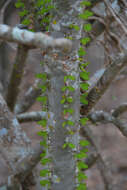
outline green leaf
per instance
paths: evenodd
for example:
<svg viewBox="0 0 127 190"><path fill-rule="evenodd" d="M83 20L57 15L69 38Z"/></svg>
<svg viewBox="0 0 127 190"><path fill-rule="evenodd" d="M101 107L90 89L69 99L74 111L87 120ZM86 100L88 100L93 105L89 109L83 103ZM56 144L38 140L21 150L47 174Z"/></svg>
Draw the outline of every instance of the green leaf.
<svg viewBox="0 0 127 190"><path fill-rule="evenodd" d="M64 109L63 112L64 116L67 112L67 109Z"/></svg>
<svg viewBox="0 0 127 190"><path fill-rule="evenodd" d="M64 128L67 123L65 120L62 124L62 128L63 126Z"/></svg>
<svg viewBox="0 0 127 190"><path fill-rule="evenodd" d="M81 30L79 29L81 28L77 25L73 25L73 28L77 31Z"/></svg>
<svg viewBox="0 0 127 190"><path fill-rule="evenodd" d="M75 147L76 146L72 143L68 143L69 148L74 149Z"/></svg>
<svg viewBox="0 0 127 190"><path fill-rule="evenodd" d="M47 97L45 96L40 96L36 98L36 100L43 103L44 104L48 103L47 102Z"/></svg>
<svg viewBox="0 0 127 190"><path fill-rule="evenodd" d="M38 131L40 132L37 132L37 135L42 136L43 136L43 132L42 131Z"/></svg>
<svg viewBox="0 0 127 190"><path fill-rule="evenodd" d="M81 2L81 6L91 6L91 2L90 2L86 0L83 0L85 1Z"/></svg>
<svg viewBox="0 0 127 190"><path fill-rule="evenodd" d="M80 152L87 153L90 151L86 148L82 148L84 149L80 150Z"/></svg>
<svg viewBox="0 0 127 190"><path fill-rule="evenodd" d="M87 166L83 161L78 161L77 164L77 166L79 170L83 169L87 169L88 168L88 164Z"/></svg>
<svg viewBox="0 0 127 190"><path fill-rule="evenodd" d="M40 65L44 65L44 61L43 63L41 60Z"/></svg>
<svg viewBox="0 0 127 190"><path fill-rule="evenodd" d="M80 172L82 171L78 172L78 173L77 177L79 182L83 182L82 181L87 179L87 176L83 173L85 172Z"/></svg>
<svg viewBox="0 0 127 190"><path fill-rule="evenodd" d="M85 91L86 90L88 90L89 84L87 83L80 83L80 88Z"/></svg>
<svg viewBox="0 0 127 190"><path fill-rule="evenodd" d="M92 25L90 24L85 24L83 27L83 29L87 32L91 31L92 29Z"/></svg>
<svg viewBox="0 0 127 190"><path fill-rule="evenodd" d="M73 112L75 111L71 108L67 109L67 112L71 114L75 113Z"/></svg>
<svg viewBox="0 0 127 190"><path fill-rule="evenodd" d="M49 170L45 169L44 169L40 171L40 175L41 177L45 177L51 172Z"/></svg>
<svg viewBox="0 0 127 190"><path fill-rule="evenodd" d="M85 183L81 183L77 186L76 190L87 190L87 187Z"/></svg>
<svg viewBox="0 0 127 190"><path fill-rule="evenodd" d="M86 53L83 47L80 47L78 51L78 55L81 56L87 55L86 54Z"/></svg>
<svg viewBox="0 0 127 190"><path fill-rule="evenodd" d="M42 160L41 158L41 163L42 165L46 165L47 163L51 162L51 159L47 158L43 158Z"/></svg>
<svg viewBox="0 0 127 190"><path fill-rule="evenodd" d="M67 113L73 114L74 112L75 111L71 108L67 108L69 109L64 109L63 114L65 115Z"/></svg>
<svg viewBox="0 0 127 190"><path fill-rule="evenodd" d="M80 121L81 125L85 125L89 119L87 118L81 118Z"/></svg>
<svg viewBox="0 0 127 190"><path fill-rule="evenodd" d="M19 1L15 3L15 7L18 8L24 8L24 3L23 3Z"/></svg>
<svg viewBox="0 0 127 190"><path fill-rule="evenodd" d="M93 12L89 11L90 10L85 10L84 13L80 14L79 15L80 18L86 20L91 16L93 16Z"/></svg>
<svg viewBox="0 0 127 190"><path fill-rule="evenodd" d="M84 80L89 80L89 73L87 72L80 72L80 77Z"/></svg>
<svg viewBox="0 0 127 190"><path fill-rule="evenodd" d="M22 17L28 14L28 10L26 10L24 9L23 11L19 12L19 16Z"/></svg>
<svg viewBox="0 0 127 190"><path fill-rule="evenodd" d="M42 120L37 122L37 124L41 125L42 127L46 127L47 125L47 120L46 119L42 119Z"/></svg>
<svg viewBox="0 0 127 190"><path fill-rule="evenodd" d="M66 92L67 86L64 86L64 88L63 86L61 90L64 92L65 90Z"/></svg>
<svg viewBox="0 0 127 190"><path fill-rule="evenodd" d="M62 147L64 150L66 148L68 144L66 143L64 143Z"/></svg>
<svg viewBox="0 0 127 190"><path fill-rule="evenodd" d="M70 130L68 130L69 135L74 135L76 133L74 131Z"/></svg>
<svg viewBox="0 0 127 190"><path fill-rule="evenodd" d="M46 131L42 131L42 136L45 138L49 137L48 136L48 132Z"/></svg>
<svg viewBox="0 0 127 190"><path fill-rule="evenodd" d="M46 185L50 186L50 181L48 180L40 180L40 185L42 186L46 186Z"/></svg>
<svg viewBox="0 0 127 190"><path fill-rule="evenodd" d="M70 120L68 120L67 123L68 125L73 126L74 126L74 122Z"/></svg>
<svg viewBox="0 0 127 190"><path fill-rule="evenodd" d="M48 148L48 146L47 141L43 140L45 141L40 141L40 145L46 148Z"/></svg>
<svg viewBox="0 0 127 190"><path fill-rule="evenodd" d="M75 80L75 76L71 75L66 76L69 77L67 78L73 81Z"/></svg>
<svg viewBox="0 0 127 190"><path fill-rule="evenodd" d="M74 88L71 86L67 86L67 89L72 92L74 92L75 88Z"/></svg>
<svg viewBox="0 0 127 190"><path fill-rule="evenodd" d="M85 140L80 140L80 146L86 146L90 145L89 141Z"/></svg>
<svg viewBox="0 0 127 190"><path fill-rule="evenodd" d="M89 62L85 62L87 63L82 63L81 66L86 67L91 63Z"/></svg>
<svg viewBox="0 0 127 190"><path fill-rule="evenodd" d="M86 38L82 38L81 41L82 44L85 45L90 42L91 38L90 40L90 37L84 37Z"/></svg>
<svg viewBox="0 0 127 190"><path fill-rule="evenodd" d="M68 76L64 76L64 81L65 83L68 78Z"/></svg>
<svg viewBox="0 0 127 190"><path fill-rule="evenodd" d="M46 91L47 87L46 85L40 85L39 83L38 87L42 89L40 90L44 93Z"/></svg>
<svg viewBox="0 0 127 190"><path fill-rule="evenodd" d="M41 158L46 156L46 151L44 151L44 152L40 154L40 156Z"/></svg>
<svg viewBox="0 0 127 190"><path fill-rule="evenodd" d="M42 80L45 81L47 80L47 74L45 73L39 73L34 75L36 76L35 77L40 79L44 79Z"/></svg>
<svg viewBox="0 0 127 190"><path fill-rule="evenodd" d="M30 24L30 20L29 19L25 19L20 23L24 25L29 25Z"/></svg>
<svg viewBox="0 0 127 190"><path fill-rule="evenodd" d="M66 100L64 97L60 102L62 104L64 104Z"/></svg>
<svg viewBox="0 0 127 190"><path fill-rule="evenodd" d="M87 154L83 152L82 152L75 154L75 157L78 159L82 159L87 157Z"/></svg>
<svg viewBox="0 0 127 190"><path fill-rule="evenodd" d="M84 94L80 96L80 103L87 105L88 105L88 100L85 99L85 95Z"/></svg>
<svg viewBox="0 0 127 190"><path fill-rule="evenodd" d="M68 103L72 103L73 102L73 98L71 97L67 97L67 101Z"/></svg>
<svg viewBox="0 0 127 190"><path fill-rule="evenodd" d="M37 0L36 5L38 8L43 6L44 5L44 1L40 0Z"/></svg>

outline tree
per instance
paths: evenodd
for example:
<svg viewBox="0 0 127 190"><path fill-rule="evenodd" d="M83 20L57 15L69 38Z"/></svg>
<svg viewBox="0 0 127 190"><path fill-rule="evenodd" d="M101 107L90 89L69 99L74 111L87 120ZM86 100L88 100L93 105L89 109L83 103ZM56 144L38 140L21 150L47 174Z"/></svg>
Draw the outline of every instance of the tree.
<svg viewBox="0 0 127 190"><path fill-rule="evenodd" d="M84 50L81 48L80 43L85 45L87 40L87 47L90 46L89 38L83 38L88 35L88 31L91 27L86 20L81 20L87 15L91 16L90 20L93 26L93 33L89 31L89 34L93 40L105 30L105 40L109 37L114 41L121 52L121 45L119 40L116 35L109 30L110 22L118 23L122 30L126 33L125 21L121 20L114 11L111 3L104 2L106 6L107 17L101 18L96 15L92 17L91 12L87 10L87 14L83 16L81 4L86 1L75 0L65 1L60 0L54 2L56 8L54 12L52 10L53 20L49 26L49 32L52 37L43 33L47 28L48 23L43 24L48 13L44 14L42 23L43 29L40 28L40 18L35 19L33 15L34 7L32 1L23 1L26 7L29 7L30 17L26 19L26 14L24 24L28 24L30 31L34 26L35 33L21 29L22 25L12 28L3 24L5 20L5 11L9 7L13 6L14 1L2 1L0 5L1 7L1 23L0 27L1 49L3 55L5 45L4 41L16 42L18 44L16 56L10 77L9 83L6 88L5 82L6 78L4 72L1 76L0 114L1 138L1 160L8 168L8 176L0 190L2 190L5 184L5 189L26 189L24 185L34 168L40 160L40 154L43 153L42 146L37 146L34 151L30 146L28 138L21 129L20 123L33 120L38 121L43 118L48 117L49 134L51 146L48 153L53 158L51 167L52 175L52 186L53 190L62 189L66 189L70 190L75 188L75 168L77 160L73 158L74 151L78 148L79 132L82 136L80 142L90 142L95 150L82 162L87 164L89 169L98 159L98 165L105 184L105 189L120 189L113 184L113 178L110 170L107 166L102 157L97 145L96 139L93 135L89 127L83 127L88 117L90 121L95 123L104 121L113 123L122 133L125 136L127 136L126 124L117 117L127 109L127 104L120 105L112 114L101 111L91 111L92 109L102 96L113 80L126 65L127 53L125 49L112 61L108 52L108 59L111 63L103 69L98 71L89 81L89 86L87 97L82 96L87 93L83 88L87 88L82 82L88 80L88 74L82 76L82 71L86 65L81 66L81 61L85 55ZM25 67L29 49L40 47L43 52L45 64L42 67L48 74L50 82L46 92L48 99L48 115L45 111L37 112L27 112L38 96L41 97L41 91L37 87L40 83L40 79L37 79L33 85L24 95L20 103L16 102L19 92L19 88ZM71 125L76 132L72 138L68 134L68 130L65 129L65 125ZM6 56L2 55L1 67L7 68ZM62 102L65 103L68 96L71 103L69 108L63 106ZM71 49L71 42L63 37L72 38L73 48L67 57L67 51ZM91 0L92 4L89 6L89 10L94 6L101 1L98 0L94 1ZM79 96L81 92L82 101L85 105L80 105ZM108 44L104 44L106 54L109 47ZM81 120L81 128L77 128L79 120ZM119 6L124 4L126 7L126 2L122 1ZM68 145L75 150L69 151ZM53 48L61 48L62 54L58 50ZM38 78L42 78L46 75L38 75ZM41 87L46 88L43 82ZM35 32L43 30L40 34ZM84 171L88 168L84 165ZM71 116L67 113L73 113L74 112ZM66 114L61 115L62 111ZM47 103L44 108L47 109ZM82 85L80 90L80 82ZM76 90L73 92L74 86ZM28 22L31 18L31 23ZM65 90L68 86L68 91ZM67 86L64 85L66 81ZM67 123L64 121L71 121ZM56 37L62 37L57 39ZM2 62L6 64L4 66ZM43 119L43 125L45 124Z"/></svg>

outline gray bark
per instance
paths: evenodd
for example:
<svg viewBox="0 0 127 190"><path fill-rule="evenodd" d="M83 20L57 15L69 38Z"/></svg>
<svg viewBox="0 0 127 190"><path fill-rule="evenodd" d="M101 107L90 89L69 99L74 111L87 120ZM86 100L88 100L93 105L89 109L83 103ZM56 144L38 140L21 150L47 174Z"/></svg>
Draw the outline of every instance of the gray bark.
<svg viewBox="0 0 127 190"><path fill-rule="evenodd" d="M54 37L59 36L57 37L71 36L75 38L74 43L73 50L70 54L68 59L66 59L65 55L58 52L58 58L54 59L52 57L46 57L47 61L46 65L46 69L50 75L50 88L48 92L49 104L49 112L52 112L54 114L54 118L52 122L53 130L50 130L49 136L50 136L51 145L49 149L49 153L52 159L52 188L50 189L57 190L74 190L76 187L76 177L75 179L76 171L76 160L73 155L74 152L68 147L64 149L62 147L68 138L70 143L71 141L78 149L78 130L77 130L78 126L80 107L79 99L80 95L79 84L79 71L78 69L79 67L77 59L76 61L78 49L80 45L81 32L82 28L82 23L80 19L79 21L78 15L81 11L80 4L81 1L69 0L71 1L64 1L58 0L60 1L56 1L57 13L53 18L56 22L56 24L51 24L51 30ZM75 87L75 91L71 93L72 98L74 99L74 103L70 104L70 108L74 108L74 113L72 116L68 116L67 120L72 120L75 124L71 129L76 131L76 132L72 138L68 133L67 126L63 129L62 124L66 120L63 115L64 106L60 104L62 97L63 93L61 89L64 85L64 76L67 75L71 75L71 74L75 76L76 80L72 82L68 81L68 84ZM69 28L70 24L74 24L79 26L81 30L77 31ZM69 92L65 92L66 95ZM55 179L59 179L58 181Z"/></svg>

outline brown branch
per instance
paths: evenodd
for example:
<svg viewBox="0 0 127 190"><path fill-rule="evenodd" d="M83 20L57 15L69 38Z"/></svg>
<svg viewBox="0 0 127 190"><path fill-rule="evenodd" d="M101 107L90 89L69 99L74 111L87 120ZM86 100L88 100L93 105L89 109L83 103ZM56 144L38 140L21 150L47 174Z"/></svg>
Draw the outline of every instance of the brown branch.
<svg viewBox="0 0 127 190"><path fill-rule="evenodd" d="M6 100L7 103L10 109L13 111L17 97L20 91L19 86L21 82L23 75L24 70L26 63L26 61L28 53L28 47L26 46L19 45L17 51L15 62L13 66L13 69L10 79L7 91Z"/></svg>

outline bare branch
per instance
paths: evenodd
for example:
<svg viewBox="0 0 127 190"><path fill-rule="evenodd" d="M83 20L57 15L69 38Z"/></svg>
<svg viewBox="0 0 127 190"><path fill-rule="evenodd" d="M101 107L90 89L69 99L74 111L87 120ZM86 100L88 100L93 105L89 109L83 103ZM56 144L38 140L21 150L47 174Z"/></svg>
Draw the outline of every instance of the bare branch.
<svg viewBox="0 0 127 190"><path fill-rule="evenodd" d="M83 115L87 115L95 105L105 92L113 80L120 72L123 67L127 65L127 50L123 51L125 52L119 54L113 62L113 63L108 66L101 77L97 82L92 89L90 88L88 92L87 101L88 99L88 105L85 105L81 106L81 114Z"/></svg>
<svg viewBox="0 0 127 190"><path fill-rule="evenodd" d="M43 147L41 145L41 148L39 144L38 146L35 147L33 151L33 152L23 159L17 163L16 168L15 172L16 171L15 175L14 173L13 175L17 178L18 178L20 182L23 182L27 176L31 173L33 169L37 164L40 160L41 159L40 155L43 151Z"/></svg>
<svg viewBox="0 0 127 190"><path fill-rule="evenodd" d="M7 25L1 24L0 27L0 38L7 41L16 42L20 44L22 44L26 45L30 47L38 47L43 49L56 48L60 48L64 51L70 51L72 46L72 44L70 40L63 38L55 39L43 33L39 32L36 33L25 30L22 30L17 27L11 27Z"/></svg>
<svg viewBox="0 0 127 190"><path fill-rule="evenodd" d="M88 168L83 170L87 170L91 168L97 161L99 156L98 156L97 152L93 151L95 152L91 152L85 160L86 161L84 161L87 166L88 164Z"/></svg>
<svg viewBox="0 0 127 190"><path fill-rule="evenodd" d="M19 45L17 51L16 58L15 62L13 66L13 69L10 79L7 91L6 100L9 107L12 111L13 111L17 97L20 91L19 86L20 85L24 70L26 63L27 56L28 52L28 47L26 46Z"/></svg>
<svg viewBox="0 0 127 190"><path fill-rule="evenodd" d="M121 22L121 21L116 15L109 2L108 1L108 4L106 0L104 0L104 2L111 15L113 16L116 21L122 29L127 36L127 29L124 24L124 23Z"/></svg>
<svg viewBox="0 0 127 190"><path fill-rule="evenodd" d="M112 116L117 117L121 114L127 111L127 103L124 103L115 108L112 112Z"/></svg>
<svg viewBox="0 0 127 190"><path fill-rule="evenodd" d="M38 96L41 95L41 89L38 88L38 83L39 85L40 81L39 79L36 79L34 83L26 92L24 96L20 101L20 102L15 105L14 112L15 113L17 114L22 113L28 110L33 104Z"/></svg>
<svg viewBox="0 0 127 190"><path fill-rule="evenodd" d="M38 112L30 112L19 114L18 113L17 118L20 123L25 122L36 121L40 121L43 117L47 117L47 112L40 111Z"/></svg>
<svg viewBox="0 0 127 190"><path fill-rule="evenodd" d="M103 159L100 152L95 138L93 134L92 133L91 129L87 127L82 127L80 131L80 134L84 137L88 139L88 140L91 144L95 150L98 156L97 164L104 182L105 188L107 190L116 190L113 184L113 179L112 174L110 168L107 167L107 165Z"/></svg>
<svg viewBox="0 0 127 190"><path fill-rule="evenodd" d="M90 112L92 113L88 114L89 119L93 122L95 123L96 122L109 123L113 123L121 132L126 138L127 136L127 123L124 121L120 120L120 119L115 117L108 113L103 111L93 111L95 112Z"/></svg>
<svg viewBox="0 0 127 190"><path fill-rule="evenodd" d="M3 24L4 20L5 8L6 10L7 6L11 3L11 0L6 0L6 2L4 2L4 4L1 10L0 11L0 24Z"/></svg>

